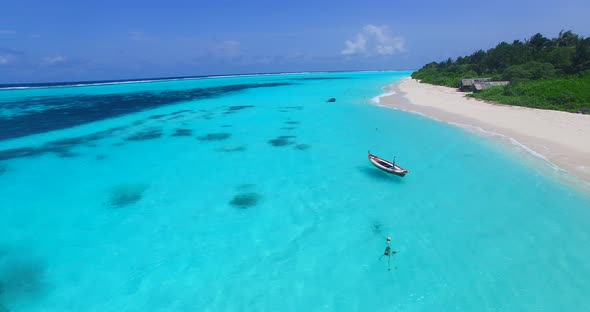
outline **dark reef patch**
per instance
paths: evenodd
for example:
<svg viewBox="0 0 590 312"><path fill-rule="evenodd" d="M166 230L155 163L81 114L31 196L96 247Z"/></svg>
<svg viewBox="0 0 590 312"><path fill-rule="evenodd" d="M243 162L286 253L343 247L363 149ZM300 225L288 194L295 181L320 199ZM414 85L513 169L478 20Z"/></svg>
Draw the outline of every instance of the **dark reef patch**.
<svg viewBox="0 0 590 312"><path fill-rule="evenodd" d="M96 160L101 160L106 159L106 156L101 154L97 155L95 157Z"/></svg>
<svg viewBox="0 0 590 312"><path fill-rule="evenodd" d="M188 110L188 109L186 110L182 110L176 111L170 114L171 115L176 115L190 112L194 112L192 110Z"/></svg>
<svg viewBox="0 0 590 312"><path fill-rule="evenodd" d="M279 129L283 130L294 130L297 128L295 127L283 127Z"/></svg>
<svg viewBox="0 0 590 312"><path fill-rule="evenodd" d="M7 253L0 257L0 309L4 308L7 311L11 311L6 308L11 304L11 300L33 299L38 297L42 294L46 287L44 280L45 278L45 269L43 265L34 259L25 258L21 255L14 255Z"/></svg>
<svg viewBox="0 0 590 312"><path fill-rule="evenodd" d="M279 136L278 138L283 139L289 139L296 138L296 136L292 135L281 135L283 136Z"/></svg>
<svg viewBox="0 0 590 312"><path fill-rule="evenodd" d="M5 160L17 158L31 157L40 156L48 153L52 153L60 157L71 157L78 156L69 150L71 149L83 145L87 146L93 142L102 139L115 135L127 129L127 127L116 127L107 130L89 134L87 135L59 140L51 141L40 146L19 148L4 150L0 151L0 160Z"/></svg>
<svg viewBox="0 0 590 312"><path fill-rule="evenodd" d="M147 118L152 119L161 119L163 117L168 116L165 114L156 114L158 115L153 115Z"/></svg>
<svg viewBox="0 0 590 312"><path fill-rule="evenodd" d="M162 137L163 134L161 129L146 129L148 130L141 131L134 134L126 138L125 137L125 141L140 141L156 139Z"/></svg>
<svg viewBox="0 0 590 312"><path fill-rule="evenodd" d="M302 106L283 106L278 108L281 108L279 109L295 110L303 110L304 107Z"/></svg>
<svg viewBox="0 0 590 312"><path fill-rule="evenodd" d="M26 113L15 116L0 116L0 122L3 131L0 132L0 140L14 138L66 128L146 110L176 103L219 97L229 94L256 88L272 88L293 85L297 83L282 82L268 83L238 84L204 88L197 88L182 90L146 91L127 93L101 94L82 94L51 96L32 96L1 100L0 105L6 109L20 110L27 107L40 107L36 110L30 110ZM243 109L230 107L230 110Z"/></svg>
<svg viewBox="0 0 590 312"><path fill-rule="evenodd" d="M311 148L311 145L307 144L298 144L294 146L295 149L303 151L308 149Z"/></svg>
<svg viewBox="0 0 590 312"><path fill-rule="evenodd" d="M216 152L222 152L227 153L240 152L244 151L248 148L247 147L246 145L240 145L236 146L228 146L221 148L215 149Z"/></svg>
<svg viewBox="0 0 590 312"><path fill-rule="evenodd" d="M268 141L268 143L275 147L282 147L293 144L295 143L286 138L280 138L280 137Z"/></svg>
<svg viewBox="0 0 590 312"><path fill-rule="evenodd" d="M148 188L144 185L138 184L124 184L113 188L109 196L108 205L112 208L120 208L131 205L141 200L145 191Z"/></svg>
<svg viewBox="0 0 590 312"><path fill-rule="evenodd" d="M230 133L210 133L205 135L197 138L200 140L203 141L220 141L228 139L231 135Z"/></svg>
<svg viewBox="0 0 590 312"><path fill-rule="evenodd" d="M226 110L229 111L237 111L249 108L252 108L256 106L250 105L238 105L236 106L231 106Z"/></svg>
<svg viewBox="0 0 590 312"><path fill-rule="evenodd" d="M285 124L293 125L297 125L301 123L298 121L286 121Z"/></svg>
<svg viewBox="0 0 590 312"><path fill-rule="evenodd" d="M260 194L254 193L241 193L243 194L238 194L234 196L232 200L228 203L232 206L241 209L247 209L251 207L256 206L259 202L261 198Z"/></svg>
<svg viewBox="0 0 590 312"><path fill-rule="evenodd" d="M56 152L56 154L58 157L65 158L71 158L80 156L81 154L73 152L67 150L63 150L65 151Z"/></svg>
<svg viewBox="0 0 590 312"><path fill-rule="evenodd" d="M221 125L220 127L225 128L233 127L231 126L233 125L223 124L225 125Z"/></svg>
<svg viewBox="0 0 590 312"><path fill-rule="evenodd" d="M193 129L176 129L175 132L170 135L176 137L183 136L191 136L193 131L191 130Z"/></svg>
<svg viewBox="0 0 590 312"><path fill-rule="evenodd" d="M0 163L0 175L5 174L3 173L7 172L7 166L4 164Z"/></svg>

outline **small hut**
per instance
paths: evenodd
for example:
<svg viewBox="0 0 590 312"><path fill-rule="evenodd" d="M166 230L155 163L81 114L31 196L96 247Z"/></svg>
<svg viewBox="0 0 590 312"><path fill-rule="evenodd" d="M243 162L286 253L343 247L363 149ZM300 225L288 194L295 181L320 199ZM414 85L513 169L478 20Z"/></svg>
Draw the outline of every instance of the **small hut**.
<svg viewBox="0 0 590 312"><path fill-rule="evenodd" d="M466 79L462 79L461 81L461 85L460 87L461 91L473 91L474 85L476 83L482 82L486 82L491 80L491 78L468 78Z"/></svg>

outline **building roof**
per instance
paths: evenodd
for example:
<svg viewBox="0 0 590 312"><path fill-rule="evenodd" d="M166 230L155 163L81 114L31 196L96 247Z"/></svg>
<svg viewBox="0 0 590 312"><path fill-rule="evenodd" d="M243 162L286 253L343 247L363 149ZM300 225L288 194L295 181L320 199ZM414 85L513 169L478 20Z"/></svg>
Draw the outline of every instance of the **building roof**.
<svg viewBox="0 0 590 312"><path fill-rule="evenodd" d="M463 86L472 86L474 83L479 82L483 82L491 80L491 78L465 78L467 79L462 79L461 84Z"/></svg>
<svg viewBox="0 0 590 312"><path fill-rule="evenodd" d="M497 86L504 86L509 84L509 81L485 81L481 82L476 82L473 84L475 91L480 91L487 88Z"/></svg>

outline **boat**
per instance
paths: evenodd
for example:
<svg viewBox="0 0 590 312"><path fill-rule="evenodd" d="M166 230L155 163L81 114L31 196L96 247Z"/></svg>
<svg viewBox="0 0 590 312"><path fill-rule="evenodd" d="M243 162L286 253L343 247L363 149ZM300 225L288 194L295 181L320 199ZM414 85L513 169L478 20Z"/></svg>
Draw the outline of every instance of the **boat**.
<svg viewBox="0 0 590 312"><path fill-rule="evenodd" d="M370 150L368 153L368 157L371 163L376 167L388 173L403 177L404 176L409 172L409 171L387 160L381 158L370 153Z"/></svg>

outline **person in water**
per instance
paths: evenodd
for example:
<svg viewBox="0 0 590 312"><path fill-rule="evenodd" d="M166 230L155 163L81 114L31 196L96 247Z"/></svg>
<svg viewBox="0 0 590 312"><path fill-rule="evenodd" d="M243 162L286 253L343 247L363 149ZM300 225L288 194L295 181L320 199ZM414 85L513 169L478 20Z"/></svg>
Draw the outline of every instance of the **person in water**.
<svg viewBox="0 0 590 312"><path fill-rule="evenodd" d="M380 256L379 260L385 256L389 257L388 258L388 270L389 272L391 268L390 265L391 256L397 253L397 251L392 251L391 248L390 244L391 242L391 237L387 237L386 240L386 247L384 251L384 254Z"/></svg>

